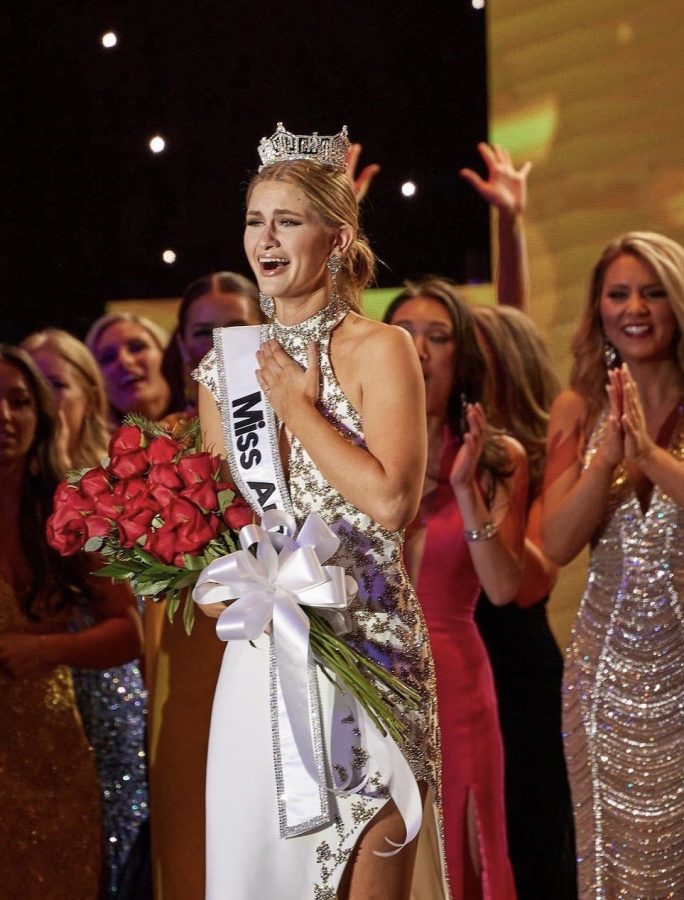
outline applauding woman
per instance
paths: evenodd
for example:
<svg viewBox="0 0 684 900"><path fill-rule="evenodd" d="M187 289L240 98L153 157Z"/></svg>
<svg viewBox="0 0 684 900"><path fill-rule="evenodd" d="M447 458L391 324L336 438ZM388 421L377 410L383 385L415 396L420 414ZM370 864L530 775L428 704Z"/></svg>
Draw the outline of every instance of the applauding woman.
<svg viewBox="0 0 684 900"><path fill-rule="evenodd" d="M620 896L680 896L684 890L684 796L680 785L684 754L684 557L682 537L684 522L684 344L684 247L659 234L634 232L610 242L592 272L588 301L574 343L575 360L569 389L559 396L552 407L544 501L544 537L547 554L559 564L568 562L589 542L591 546L590 575L569 646L564 675L564 716L565 748L575 813L579 887L581 898Z"/></svg>

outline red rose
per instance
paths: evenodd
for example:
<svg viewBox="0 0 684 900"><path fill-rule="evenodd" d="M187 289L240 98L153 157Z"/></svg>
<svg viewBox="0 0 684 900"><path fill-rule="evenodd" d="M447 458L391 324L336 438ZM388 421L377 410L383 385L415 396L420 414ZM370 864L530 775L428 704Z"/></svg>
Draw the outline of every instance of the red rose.
<svg viewBox="0 0 684 900"><path fill-rule="evenodd" d="M145 544L145 550L156 558L167 564L173 563L177 552L176 545L177 537L176 530L173 526L163 525L147 536Z"/></svg>
<svg viewBox="0 0 684 900"><path fill-rule="evenodd" d="M237 496L225 509L223 513L223 520L233 531L238 531L243 527L253 522L253 514L252 510L243 498Z"/></svg>
<svg viewBox="0 0 684 900"><path fill-rule="evenodd" d="M137 451L144 445L144 440L142 430L136 426L128 425L117 429L112 436L109 443L109 454L110 458L121 456Z"/></svg>
<svg viewBox="0 0 684 900"><path fill-rule="evenodd" d="M187 487L180 492L180 496L194 503L206 511L214 511L218 509L218 501L216 491L216 483L212 478L207 481L203 482Z"/></svg>
<svg viewBox="0 0 684 900"><path fill-rule="evenodd" d="M218 473L220 464L220 459L207 452L194 454L181 458L178 463L178 470L181 478L186 486L191 486L200 482L204 482L215 477Z"/></svg>
<svg viewBox="0 0 684 900"><path fill-rule="evenodd" d="M188 553L192 555L201 553L209 542L218 534L220 520L213 514L206 518L200 514L198 518L182 526L177 529L177 541L176 550L180 553Z"/></svg>
<svg viewBox="0 0 684 900"><path fill-rule="evenodd" d="M138 540L141 536L145 534L149 536L152 532L150 526L155 514L153 510L142 508L122 516L116 521L121 546L125 548L131 548Z"/></svg>
<svg viewBox="0 0 684 900"><path fill-rule="evenodd" d="M75 511L62 508L49 517L47 524L46 532L48 544L64 556L71 556L82 550L88 538L86 526L86 517Z"/></svg>
<svg viewBox="0 0 684 900"><path fill-rule="evenodd" d="M111 485L106 472L99 466L86 471L81 478L78 485L80 491L87 496L93 498L97 497L100 493L111 492Z"/></svg>
<svg viewBox="0 0 684 900"><path fill-rule="evenodd" d="M109 519L116 519L120 515L124 508L125 502L124 498L119 495L118 498L113 492L98 494L93 500L94 504L94 512L96 516L103 517Z"/></svg>
<svg viewBox="0 0 684 900"><path fill-rule="evenodd" d="M124 455L118 456L112 456L109 465L109 471L118 478L128 478L144 473L148 467L147 451L143 449L138 449Z"/></svg>
<svg viewBox="0 0 684 900"><path fill-rule="evenodd" d="M172 438L167 436L158 436L150 444L147 450L148 458L150 463L155 466L161 464L169 464L180 453L182 448L178 442Z"/></svg>
<svg viewBox="0 0 684 900"><path fill-rule="evenodd" d="M183 488L183 483L178 473L176 466L171 463L161 463L154 466L150 471L147 478L147 483L150 489L157 486L162 486L173 490Z"/></svg>
<svg viewBox="0 0 684 900"><path fill-rule="evenodd" d="M99 537L104 537L110 534L111 530L111 525L107 518L99 515L92 515L85 518L85 525L88 538Z"/></svg>
<svg viewBox="0 0 684 900"><path fill-rule="evenodd" d="M127 502L137 498L148 497L149 491L146 481L140 477L133 477L117 482L112 493L116 499Z"/></svg>
<svg viewBox="0 0 684 900"><path fill-rule="evenodd" d="M58 488L55 494L54 501L54 508L55 514L62 512L75 512L81 514L88 514L94 512L94 503L91 497L85 496L75 484L73 486L62 483Z"/></svg>

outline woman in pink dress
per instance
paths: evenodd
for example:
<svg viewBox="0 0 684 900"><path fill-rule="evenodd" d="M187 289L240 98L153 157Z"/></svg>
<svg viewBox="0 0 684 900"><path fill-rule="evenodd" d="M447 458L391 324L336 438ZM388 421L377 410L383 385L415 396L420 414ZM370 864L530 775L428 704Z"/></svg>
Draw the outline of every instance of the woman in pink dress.
<svg viewBox="0 0 684 900"><path fill-rule="evenodd" d="M516 441L488 427L480 402L486 369L476 341L472 314L447 281L431 278L410 286L392 302L385 320L409 330L418 351L426 385L429 455L421 507L406 539L406 559L426 618L435 659L439 717L442 735L444 831L448 873L454 900L481 898L510 900L516 896L507 849L504 800L503 755L494 684L487 653L473 619L481 587L496 606L513 601L520 586L527 489L527 465L524 451Z"/></svg>

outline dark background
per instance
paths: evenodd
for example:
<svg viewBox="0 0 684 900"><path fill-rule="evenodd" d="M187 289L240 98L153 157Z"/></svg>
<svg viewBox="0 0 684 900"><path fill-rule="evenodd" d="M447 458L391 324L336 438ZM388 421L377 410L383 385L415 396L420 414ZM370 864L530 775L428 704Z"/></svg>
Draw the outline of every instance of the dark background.
<svg viewBox="0 0 684 900"><path fill-rule="evenodd" d="M292 131L332 133L346 122L352 139L364 143L363 161L383 165L365 204L364 225L381 260L378 285L399 285L404 278L435 271L466 282L489 279L488 208L456 174L463 165L481 167L475 145L487 136L484 14L467 0L431 1L405 5L387 2L257 3L202 0L181 5L147 0L124 2L31 2L15 6L0 24L0 56L5 74L0 80L0 102L3 113L3 190L0 259L1 339L12 342L46 323L66 327L80 336L110 298L177 296L191 279L214 269L234 269L248 274L241 247L243 187L257 163L256 146L262 135L270 135L279 119ZM158 132L168 141L165 153L152 155L147 141ZM419 185L411 200L400 195L400 184L409 177ZM100 36L114 30L120 41L111 51L101 47ZM167 266L160 255L168 246L177 252L177 263Z"/></svg>

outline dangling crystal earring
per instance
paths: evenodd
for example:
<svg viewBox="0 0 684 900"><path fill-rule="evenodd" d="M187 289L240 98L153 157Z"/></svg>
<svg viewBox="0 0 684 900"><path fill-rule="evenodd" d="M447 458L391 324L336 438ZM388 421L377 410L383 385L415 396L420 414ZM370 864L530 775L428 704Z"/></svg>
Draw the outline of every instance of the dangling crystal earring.
<svg viewBox="0 0 684 900"><path fill-rule="evenodd" d="M340 270L342 264L339 256L335 254L332 254L327 261L327 267L331 275L334 288L337 275Z"/></svg>
<svg viewBox="0 0 684 900"><path fill-rule="evenodd" d="M615 347L608 339L604 338L603 345L603 353L605 365L607 370L615 369L619 364L619 360L618 353Z"/></svg>
<svg viewBox="0 0 684 900"><path fill-rule="evenodd" d="M259 301L260 307L265 316L270 319L273 318L274 312L274 301L272 296L264 294L260 290L259 295Z"/></svg>

